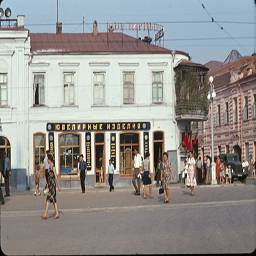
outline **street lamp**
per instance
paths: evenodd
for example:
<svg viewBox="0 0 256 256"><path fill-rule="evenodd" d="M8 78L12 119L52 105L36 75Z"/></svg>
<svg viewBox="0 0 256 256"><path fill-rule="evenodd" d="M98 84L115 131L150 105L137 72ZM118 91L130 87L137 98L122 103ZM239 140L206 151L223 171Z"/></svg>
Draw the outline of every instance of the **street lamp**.
<svg viewBox="0 0 256 256"><path fill-rule="evenodd" d="M208 93L207 98L211 103L211 155L212 159L211 170L212 175L211 182L212 185L216 185L217 184L216 175L216 168L214 158L214 127L213 108L213 100L216 96L216 91L215 93L213 81L214 80L213 76L211 76L209 77L210 89Z"/></svg>

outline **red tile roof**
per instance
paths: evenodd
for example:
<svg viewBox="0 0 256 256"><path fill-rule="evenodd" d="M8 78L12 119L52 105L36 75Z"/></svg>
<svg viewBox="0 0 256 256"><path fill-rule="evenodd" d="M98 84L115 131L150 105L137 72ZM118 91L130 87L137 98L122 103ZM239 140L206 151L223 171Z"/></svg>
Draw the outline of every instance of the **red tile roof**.
<svg viewBox="0 0 256 256"><path fill-rule="evenodd" d="M134 54L132 53L141 54L171 54L171 50L153 45L147 43L125 34L114 32L108 32L101 33L99 32L96 36L92 33L63 33L59 34L51 33L30 33L31 45L31 52L35 54L68 54L72 53L77 54L81 53L92 54L110 53L121 54ZM180 51L175 52L185 55L189 57L187 53Z"/></svg>
<svg viewBox="0 0 256 256"><path fill-rule="evenodd" d="M177 67L179 66L183 66L198 67L204 69L207 71L209 70L207 66L206 68L206 66L199 63L197 63L190 61L186 60L182 59L184 60L181 60L177 66Z"/></svg>

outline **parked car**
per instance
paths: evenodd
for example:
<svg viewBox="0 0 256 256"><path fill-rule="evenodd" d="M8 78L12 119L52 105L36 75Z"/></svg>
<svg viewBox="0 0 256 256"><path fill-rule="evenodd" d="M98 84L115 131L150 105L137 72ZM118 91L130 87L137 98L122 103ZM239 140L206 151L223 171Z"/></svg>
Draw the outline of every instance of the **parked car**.
<svg viewBox="0 0 256 256"><path fill-rule="evenodd" d="M224 162L227 167L230 164L233 171L232 170L232 175L231 182L233 183L234 180L238 180L244 183L246 182L246 179L248 175L248 173L242 169L242 164L240 160L239 159L239 155L234 153L231 153L227 154L221 154L220 157Z"/></svg>

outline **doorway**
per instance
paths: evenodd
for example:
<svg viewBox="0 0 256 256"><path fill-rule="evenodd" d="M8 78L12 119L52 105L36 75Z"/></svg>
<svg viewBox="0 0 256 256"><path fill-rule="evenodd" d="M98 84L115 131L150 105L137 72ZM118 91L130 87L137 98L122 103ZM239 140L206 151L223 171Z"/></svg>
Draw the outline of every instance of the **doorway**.
<svg viewBox="0 0 256 256"><path fill-rule="evenodd" d="M236 152L239 156L239 160L241 161L241 148L237 143L233 148L235 154Z"/></svg>
<svg viewBox="0 0 256 256"><path fill-rule="evenodd" d="M95 174L96 184L104 184L105 182L105 138L104 133L96 133L95 136Z"/></svg>
<svg viewBox="0 0 256 256"><path fill-rule="evenodd" d="M2 176L2 171L4 167L3 165L4 157L4 153L6 153L8 158L10 159L10 163L11 161L11 148L10 143L8 139L2 136L0 136L0 170L1 176L0 183L3 184L4 180L4 178Z"/></svg>
<svg viewBox="0 0 256 256"><path fill-rule="evenodd" d="M164 134L163 132L157 131L158 132L154 132L153 137L153 141L154 149L153 153L154 159L154 169L156 172L157 165L160 159L162 159L163 151L164 153Z"/></svg>
<svg viewBox="0 0 256 256"><path fill-rule="evenodd" d="M124 134L120 134L120 174L123 176L127 177L131 177L132 176L133 160L133 152L135 148L139 153L139 134L135 133L122 133Z"/></svg>

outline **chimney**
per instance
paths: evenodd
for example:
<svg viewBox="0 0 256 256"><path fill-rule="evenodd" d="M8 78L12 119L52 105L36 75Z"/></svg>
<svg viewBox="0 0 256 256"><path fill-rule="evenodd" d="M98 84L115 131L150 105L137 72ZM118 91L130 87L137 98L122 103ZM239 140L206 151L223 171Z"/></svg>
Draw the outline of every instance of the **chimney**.
<svg viewBox="0 0 256 256"><path fill-rule="evenodd" d="M20 28L24 28L25 15L18 15L17 18L17 27Z"/></svg>
<svg viewBox="0 0 256 256"><path fill-rule="evenodd" d="M61 34L62 32L62 22L56 22L56 34Z"/></svg>
<svg viewBox="0 0 256 256"><path fill-rule="evenodd" d="M98 33L98 25L96 19L93 24L93 34L95 37Z"/></svg>

